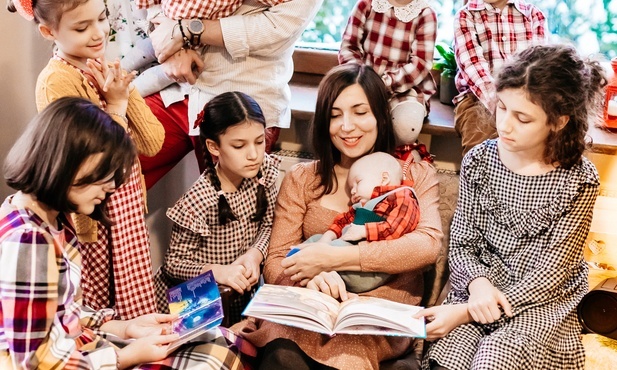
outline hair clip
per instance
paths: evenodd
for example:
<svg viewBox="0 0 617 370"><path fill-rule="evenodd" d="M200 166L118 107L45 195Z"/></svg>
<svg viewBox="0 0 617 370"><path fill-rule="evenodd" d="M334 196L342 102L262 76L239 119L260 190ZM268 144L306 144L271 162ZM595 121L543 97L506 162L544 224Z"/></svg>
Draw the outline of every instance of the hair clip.
<svg viewBox="0 0 617 370"><path fill-rule="evenodd" d="M219 190L217 193L217 195L222 196L224 196L224 191L223 190Z"/></svg>
<svg viewBox="0 0 617 370"><path fill-rule="evenodd" d="M199 114L198 114L193 127L195 129L199 127L202 122L204 118L204 110L201 110Z"/></svg>
<svg viewBox="0 0 617 370"><path fill-rule="evenodd" d="M24 18L29 21L30 21L34 20L33 5L33 1L31 0L17 0L13 2L13 4L18 14L19 14Z"/></svg>

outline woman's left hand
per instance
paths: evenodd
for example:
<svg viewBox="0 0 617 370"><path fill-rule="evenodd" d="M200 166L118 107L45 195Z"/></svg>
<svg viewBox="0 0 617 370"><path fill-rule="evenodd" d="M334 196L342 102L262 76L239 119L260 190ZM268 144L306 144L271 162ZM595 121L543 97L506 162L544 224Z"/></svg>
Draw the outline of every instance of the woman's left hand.
<svg viewBox="0 0 617 370"><path fill-rule="evenodd" d="M141 338L153 335L164 335L172 333L171 326L172 321L177 317L177 315L167 314L146 314L126 321L125 335L125 339L136 338L134 339Z"/></svg>
<svg viewBox="0 0 617 370"><path fill-rule="evenodd" d="M322 272L308 281L306 287L313 290L320 291L331 296L336 299L341 299L341 301L345 301L356 296L356 294L351 293L347 293L345 284L340 275L335 271L328 272Z"/></svg>
<svg viewBox="0 0 617 370"><path fill-rule="evenodd" d="M333 270L333 261L335 253L335 249L341 247L333 247L323 243L309 243L296 246L300 251L282 260L281 265L284 269L283 273L291 278L291 280L297 282L303 282L303 286L307 284L309 280L322 272Z"/></svg>

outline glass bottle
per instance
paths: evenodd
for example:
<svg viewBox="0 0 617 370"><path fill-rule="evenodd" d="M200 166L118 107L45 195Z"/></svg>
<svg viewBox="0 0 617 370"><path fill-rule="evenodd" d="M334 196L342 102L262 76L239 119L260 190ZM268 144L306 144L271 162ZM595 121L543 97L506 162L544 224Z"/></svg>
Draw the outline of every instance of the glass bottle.
<svg viewBox="0 0 617 370"><path fill-rule="evenodd" d="M606 128L613 130L617 130L617 56L611 60L611 66L614 72L613 78L610 82L606 87L606 95L604 109L604 123Z"/></svg>

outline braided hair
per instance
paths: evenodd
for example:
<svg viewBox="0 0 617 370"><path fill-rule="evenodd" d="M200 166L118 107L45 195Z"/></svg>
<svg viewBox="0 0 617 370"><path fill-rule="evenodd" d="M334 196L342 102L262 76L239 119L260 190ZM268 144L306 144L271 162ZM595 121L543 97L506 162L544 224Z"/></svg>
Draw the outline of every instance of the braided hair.
<svg viewBox="0 0 617 370"><path fill-rule="evenodd" d="M241 92L234 91L220 94L215 97L204 106L203 110L199 115L195 124L200 126L200 139L202 146L206 149L206 138L220 144L220 137L228 128L248 121L261 124L265 127L265 118L259 105L251 96ZM230 206L221 187L221 183L217 173L214 161L210 153L205 149L205 161L208 168L207 172L211 183L218 195L218 216L220 225L224 225L228 222L238 220ZM268 204L262 172L260 168L256 178L257 183L256 206L255 214L251 218L252 222L261 222L267 210Z"/></svg>

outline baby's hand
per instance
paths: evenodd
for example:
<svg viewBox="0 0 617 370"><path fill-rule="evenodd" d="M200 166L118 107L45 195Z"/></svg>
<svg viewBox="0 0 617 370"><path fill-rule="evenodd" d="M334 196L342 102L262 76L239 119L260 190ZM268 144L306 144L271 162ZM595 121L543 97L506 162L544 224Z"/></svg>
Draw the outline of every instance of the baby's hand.
<svg viewBox="0 0 617 370"><path fill-rule="evenodd" d="M346 229L344 233L343 235L342 233L341 239L347 241L356 241L360 240L365 239L367 235L365 226L361 225L351 224Z"/></svg>

